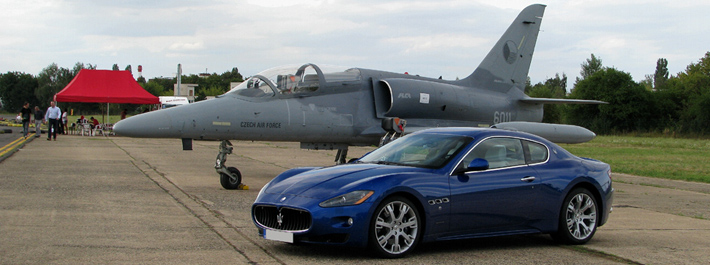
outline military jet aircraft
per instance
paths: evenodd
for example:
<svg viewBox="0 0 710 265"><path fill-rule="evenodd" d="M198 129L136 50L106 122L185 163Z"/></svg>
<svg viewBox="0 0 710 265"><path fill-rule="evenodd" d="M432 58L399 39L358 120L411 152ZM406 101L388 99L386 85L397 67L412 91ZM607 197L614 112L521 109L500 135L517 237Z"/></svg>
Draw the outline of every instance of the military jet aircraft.
<svg viewBox="0 0 710 265"><path fill-rule="evenodd" d="M258 73L228 92L216 98L182 106L137 115L119 122L114 127L114 132L119 135L134 137L161 138L181 138L184 150L192 150L192 139L207 140L222 140L215 167L220 176L221 185L227 189L239 189L242 175L236 167L225 167L226 156L232 152L231 140L286 141L301 141L301 148L339 150L335 162L345 163L348 146L362 146L382 144L404 133L432 127L469 127L492 126L530 132L557 142L572 143L590 141L595 135L591 131L577 126L539 123L543 116L543 104L604 104L599 101L531 98L523 93L545 6L531 5L522 11L472 74L463 79L453 81L367 69L320 67L311 63L286 67L278 67Z"/></svg>

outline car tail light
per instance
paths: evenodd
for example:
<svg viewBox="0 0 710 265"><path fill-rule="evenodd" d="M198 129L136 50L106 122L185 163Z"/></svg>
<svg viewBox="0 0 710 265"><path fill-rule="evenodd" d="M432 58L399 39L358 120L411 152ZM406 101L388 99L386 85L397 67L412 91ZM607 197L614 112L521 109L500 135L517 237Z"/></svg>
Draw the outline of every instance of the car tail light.
<svg viewBox="0 0 710 265"><path fill-rule="evenodd" d="M612 177L612 172L610 168L608 171L609 172L607 172L610 179L611 181Z"/></svg>

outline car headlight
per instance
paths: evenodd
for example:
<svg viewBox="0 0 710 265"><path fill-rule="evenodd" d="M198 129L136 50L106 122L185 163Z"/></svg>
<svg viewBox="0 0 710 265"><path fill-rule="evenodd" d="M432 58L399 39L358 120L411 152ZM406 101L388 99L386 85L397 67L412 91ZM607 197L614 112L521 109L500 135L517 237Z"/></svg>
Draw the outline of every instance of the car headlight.
<svg viewBox="0 0 710 265"><path fill-rule="evenodd" d="M336 207L343 206L356 205L360 204L370 197L375 192L368 190L358 190L335 197L327 200L320 203L319 206L324 207Z"/></svg>

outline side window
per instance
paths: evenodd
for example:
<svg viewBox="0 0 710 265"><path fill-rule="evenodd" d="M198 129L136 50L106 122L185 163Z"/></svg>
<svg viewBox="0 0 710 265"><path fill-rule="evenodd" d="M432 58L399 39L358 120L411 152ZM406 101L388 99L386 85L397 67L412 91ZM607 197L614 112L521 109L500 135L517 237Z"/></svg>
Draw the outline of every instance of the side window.
<svg viewBox="0 0 710 265"><path fill-rule="evenodd" d="M464 165L466 166L476 158L481 158L488 161L490 169L521 165L525 164L524 154L521 141L519 139L507 138L490 138L482 142L471 151L463 161Z"/></svg>
<svg viewBox="0 0 710 265"><path fill-rule="evenodd" d="M526 144L528 148L530 155L530 159L529 164L539 163L547 161L548 157L548 149L543 145L538 143L526 141L524 141Z"/></svg>

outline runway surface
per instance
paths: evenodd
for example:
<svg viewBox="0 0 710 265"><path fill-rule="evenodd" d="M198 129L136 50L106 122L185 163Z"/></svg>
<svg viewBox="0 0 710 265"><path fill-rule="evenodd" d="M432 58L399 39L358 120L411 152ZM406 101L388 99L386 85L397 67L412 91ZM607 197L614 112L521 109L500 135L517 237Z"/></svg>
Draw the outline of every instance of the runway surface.
<svg viewBox="0 0 710 265"><path fill-rule="evenodd" d="M0 264L94 264L98 263L201 264L343 264L520 264L524 263L545 264L709 264L710 257L710 185L613 174L616 193L613 212L607 224L599 229L593 240L583 246L559 246L546 235L535 235L455 241L422 245L411 255L401 260L381 260L360 249L287 244L260 239L250 217L250 207L261 187L277 174L293 166L332 166L336 151L301 150L298 143L277 143L234 141L234 154L228 156L227 165L238 167L249 190L223 190L213 167L219 142L195 141L193 151L182 151L179 139L137 139L120 137L58 136L57 142L37 138L0 163ZM351 148L348 158L360 156L373 148Z"/></svg>

